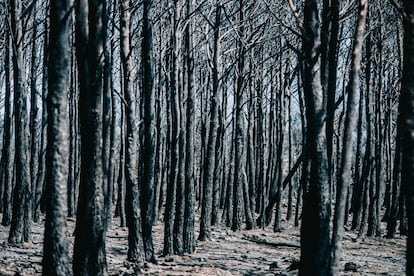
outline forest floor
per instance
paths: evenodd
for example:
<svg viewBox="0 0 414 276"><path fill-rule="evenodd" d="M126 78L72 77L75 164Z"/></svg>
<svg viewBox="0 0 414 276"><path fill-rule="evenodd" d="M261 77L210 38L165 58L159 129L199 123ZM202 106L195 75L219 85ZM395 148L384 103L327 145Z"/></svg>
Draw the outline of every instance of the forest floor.
<svg viewBox="0 0 414 276"><path fill-rule="evenodd" d="M139 267L126 261L127 245L127 228L120 228L118 220L114 220L107 234L107 256L109 275L254 275L296 275L298 271L295 267L300 256L299 239L299 228L293 226L293 222L283 222L284 230L280 233L274 233L271 228L234 232L224 226L213 227L212 240L205 242L197 241L196 251L193 255L161 257L163 240L163 222L158 222L154 228L154 237L155 251L158 255L158 264L146 263ZM343 245L344 253L341 262L341 275L404 275L406 239L402 236L394 239L376 238L367 238L356 241L356 233L346 231ZM33 228L33 242L16 247L9 246L7 242L9 227L0 226L0 275L39 275L41 271L43 228L43 223L34 223ZM73 251L74 231L75 220L68 218L68 235L70 243L70 255ZM345 271L346 263L353 263L347 265L351 271ZM196 219L196 229L199 223Z"/></svg>

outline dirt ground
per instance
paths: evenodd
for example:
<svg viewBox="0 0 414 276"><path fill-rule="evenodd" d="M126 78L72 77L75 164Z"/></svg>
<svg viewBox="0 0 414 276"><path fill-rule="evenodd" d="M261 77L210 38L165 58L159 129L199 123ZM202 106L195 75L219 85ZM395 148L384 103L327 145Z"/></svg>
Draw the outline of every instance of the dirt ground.
<svg viewBox="0 0 414 276"><path fill-rule="evenodd" d="M282 233L273 233L272 228L235 232L222 226L213 227L212 240L207 242L197 242L197 250L193 255L161 257L163 234L163 223L159 222L154 228L154 238L155 250L159 256L157 265L148 263L139 266L126 262L127 242L127 229L119 227L118 221L114 220L108 232L107 239L107 256L109 275L254 275L296 275L298 271L294 268L300 256L299 239L299 228L292 226L293 222L283 222L284 229ZM363 240L355 240L356 234L352 232L346 232L343 245L344 253L341 262L341 275L404 275L405 263L405 238L399 237L394 239L376 238L367 238ZM43 224L33 224L33 243L12 247L7 244L8 227L0 226L0 275L39 275L41 271ZM73 234L75 222L73 219L68 219L68 235L70 243L70 254L72 254L74 238ZM354 264L348 265L352 271L345 271L346 262ZM198 220L195 227L198 228Z"/></svg>

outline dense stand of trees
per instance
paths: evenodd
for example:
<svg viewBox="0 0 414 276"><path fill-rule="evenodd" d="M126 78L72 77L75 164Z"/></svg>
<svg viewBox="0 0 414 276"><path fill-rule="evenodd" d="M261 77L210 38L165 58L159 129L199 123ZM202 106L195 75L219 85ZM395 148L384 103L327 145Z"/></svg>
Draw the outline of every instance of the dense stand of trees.
<svg viewBox="0 0 414 276"><path fill-rule="evenodd" d="M194 0L144 1L63 0L35 1L2 0L0 4L0 80L1 124L0 209L3 226L10 226L8 242L12 245L31 241L31 225L45 215L43 273L64 275L71 271L84 275L106 274L107 270L105 246L106 232L116 217L128 230L128 260L134 262L157 262L152 235L154 224L161 220L164 225L163 255L193 253L198 240L209 240L214 225L223 224L235 231L272 226L274 232L283 231L285 219L301 226L301 275L337 275L344 229L355 231L359 237L408 235L407 274L413 275L413 125L413 32L414 10L411 1L360 0L250 1ZM66 235L66 217L76 216L73 266L71 270ZM200 223L195 223L195 214L200 215ZM386 233L380 226L386 223Z"/></svg>

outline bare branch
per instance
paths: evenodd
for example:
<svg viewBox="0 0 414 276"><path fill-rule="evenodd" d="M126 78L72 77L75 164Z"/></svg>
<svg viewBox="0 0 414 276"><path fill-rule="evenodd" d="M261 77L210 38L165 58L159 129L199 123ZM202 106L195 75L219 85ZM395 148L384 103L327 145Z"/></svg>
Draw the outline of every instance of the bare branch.
<svg viewBox="0 0 414 276"><path fill-rule="evenodd" d="M401 14L403 18L408 20L409 18L409 17L401 5L394 0L388 0L391 5Z"/></svg>
<svg viewBox="0 0 414 276"><path fill-rule="evenodd" d="M293 14L300 29L303 29L303 23L301 19L300 18L299 12L297 10L292 0L288 0L289 4L289 6Z"/></svg>

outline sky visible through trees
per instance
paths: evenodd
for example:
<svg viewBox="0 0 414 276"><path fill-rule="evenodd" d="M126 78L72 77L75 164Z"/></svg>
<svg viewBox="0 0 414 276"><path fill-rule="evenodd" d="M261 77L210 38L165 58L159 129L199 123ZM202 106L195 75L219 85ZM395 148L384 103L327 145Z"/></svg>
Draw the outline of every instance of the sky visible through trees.
<svg viewBox="0 0 414 276"><path fill-rule="evenodd" d="M147 263L158 264L165 256L194 254L199 243L212 242L215 228L224 227L237 234L256 229L279 233L292 223L300 233L298 275L340 275L344 236L351 232L359 242L369 238L388 239L407 238L405 274L414 276L414 75L414 2L407 0L306 0L302 1L146 0L60 0L38 1L0 0L0 128L1 132L0 193L1 224L8 230L7 245L14 248L32 242L33 227L44 226L42 273L46 275L107 275L110 268L107 258L107 232L115 226L127 229L125 260L137 264ZM73 251L69 245L69 230L74 232ZM68 220L75 220L75 230L68 229Z"/></svg>

